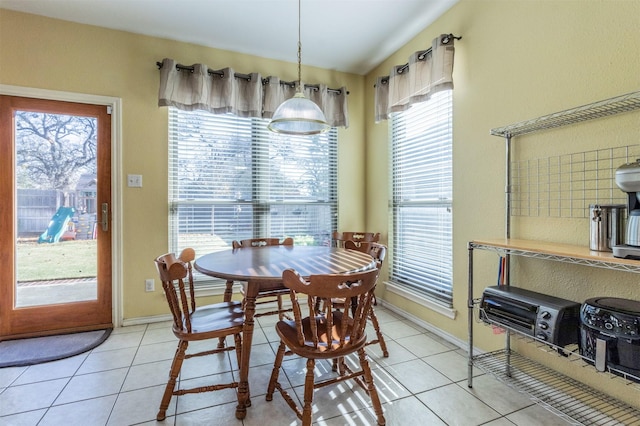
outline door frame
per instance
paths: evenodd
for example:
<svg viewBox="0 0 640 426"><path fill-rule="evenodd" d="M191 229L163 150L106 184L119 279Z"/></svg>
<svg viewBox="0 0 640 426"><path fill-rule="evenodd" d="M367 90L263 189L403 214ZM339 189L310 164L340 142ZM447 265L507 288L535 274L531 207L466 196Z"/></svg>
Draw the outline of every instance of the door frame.
<svg viewBox="0 0 640 426"><path fill-rule="evenodd" d="M122 99L120 98L71 92L66 92L0 84L0 95L6 95L60 101L104 105L111 108L111 204L112 258L112 318L114 327L121 327L123 323L122 309L123 305L123 293L122 288L123 278L122 255L123 249L122 226L122 186L121 169L122 161L121 152L122 130Z"/></svg>

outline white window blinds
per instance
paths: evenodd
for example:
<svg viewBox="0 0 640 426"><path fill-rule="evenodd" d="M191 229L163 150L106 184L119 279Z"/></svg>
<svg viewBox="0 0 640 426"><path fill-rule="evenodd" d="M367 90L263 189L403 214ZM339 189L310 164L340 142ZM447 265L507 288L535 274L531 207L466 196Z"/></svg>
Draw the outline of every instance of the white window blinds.
<svg viewBox="0 0 640 426"><path fill-rule="evenodd" d="M335 129L321 135L300 137L274 134L266 129L268 120L256 118L243 118L231 115L215 115L201 111L184 111L171 107L169 111L169 172L170 250L177 252L186 247L193 247L198 255L230 247L232 240L261 237L293 237L296 245L320 245L329 243L332 230L336 229L337 197L336 193L337 133Z"/></svg>
<svg viewBox="0 0 640 426"><path fill-rule="evenodd" d="M393 114L390 128L392 156L392 202L391 209L393 248L393 259L390 269L390 280L422 293L434 301L448 307L452 305L452 90L446 90L435 94L428 101L416 104L406 111Z"/></svg>

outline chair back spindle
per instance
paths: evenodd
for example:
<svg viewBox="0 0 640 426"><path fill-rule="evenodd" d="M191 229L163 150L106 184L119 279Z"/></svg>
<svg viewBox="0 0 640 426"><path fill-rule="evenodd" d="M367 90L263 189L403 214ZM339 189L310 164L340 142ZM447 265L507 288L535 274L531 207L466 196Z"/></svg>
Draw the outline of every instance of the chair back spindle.
<svg viewBox="0 0 640 426"><path fill-rule="evenodd" d="M255 248L260 247L281 245L286 246L293 246L294 242L293 238L287 236L282 242L277 238L260 238L246 239L238 241L232 241L232 248L235 249L244 248L248 248L252 247Z"/></svg>
<svg viewBox="0 0 640 426"><path fill-rule="evenodd" d="M378 242L380 238L380 233L364 232L333 232L332 237L335 247L344 247L345 241L351 241L357 244L364 242Z"/></svg>
<svg viewBox="0 0 640 426"><path fill-rule="evenodd" d="M298 343L307 346L309 350L325 354L324 358L331 358L330 353L336 351L344 350L346 346L354 346L353 352L359 346L364 345L366 320L371 309L373 294L377 276L377 270L373 269L369 271L352 274L346 274L312 275L307 282L295 271L290 269L283 272L283 283L290 291ZM334 298L341 298L347 300L354 300L354 310L334 310L331 305L322 302ZM300 298L306 298L306 311L301 308Z"/></svg>

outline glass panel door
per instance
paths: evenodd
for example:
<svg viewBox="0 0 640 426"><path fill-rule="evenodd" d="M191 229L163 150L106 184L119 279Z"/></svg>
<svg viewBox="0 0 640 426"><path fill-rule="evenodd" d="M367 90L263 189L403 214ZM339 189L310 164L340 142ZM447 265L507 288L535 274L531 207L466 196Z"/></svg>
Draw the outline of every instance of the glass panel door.
<svg viewBox="0 0 640 426"><path fill-rule="evenodd" d="M97 118L19 110L15 110L15 187L17 192L16 287L16 307L66 303L97 299L96 270L97 258L96 229L98 220L96 208L97 172L96 163L97 141Z"/></svg>
<svg viewBox="0 0 640 426"><path fill-rule="evenodd" d="M0 218L0 295L0 340L23 337L112 327L111 238L111 118L106 106L7 96L0 96Z"/></svg>

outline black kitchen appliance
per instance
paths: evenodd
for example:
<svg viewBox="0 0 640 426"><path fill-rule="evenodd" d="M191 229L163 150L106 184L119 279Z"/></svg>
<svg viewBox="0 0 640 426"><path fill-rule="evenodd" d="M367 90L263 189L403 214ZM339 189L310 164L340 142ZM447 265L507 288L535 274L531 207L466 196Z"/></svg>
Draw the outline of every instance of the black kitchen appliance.
<svg viewBox="0 0 640 426"><path fill-rule="evenodd" d="M572 301L516 287L504 286L498 286L488 287L484 290L480 305L480 318L487 323L498 323L545 342L561 347L571 344L577 344L579 340L580 312L580 304Z"/></svg>
<svg viewBox="0 0 640 426"><path fill-rule="evenodd" d="M597 370L602 371L609 370L618 375L628 375L629 379L640 382L640 301L608 297L587 299L582 306L580 315L581 327L580 354L589 361L594 364Z"/></svg>

